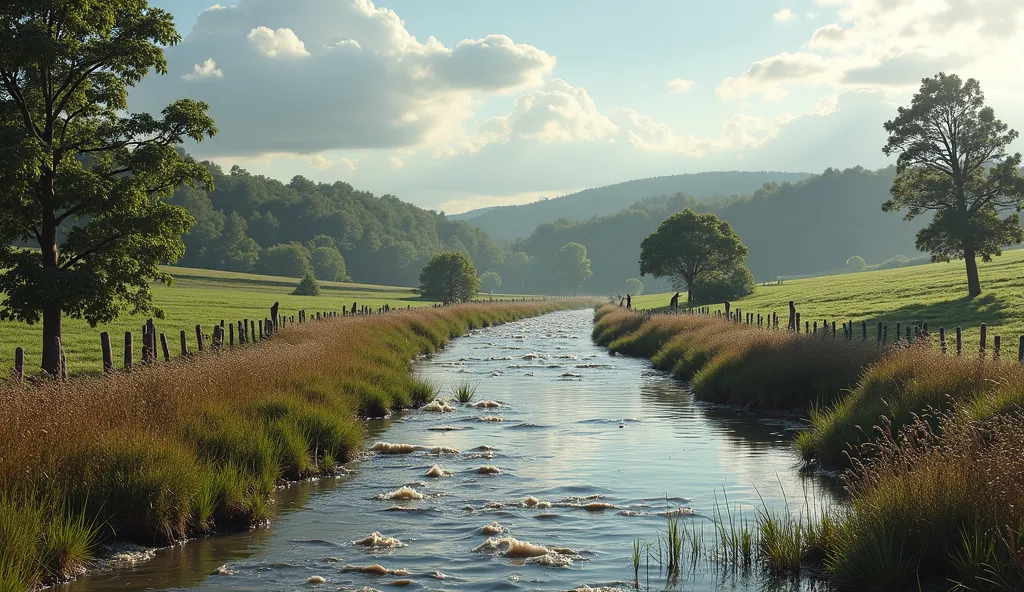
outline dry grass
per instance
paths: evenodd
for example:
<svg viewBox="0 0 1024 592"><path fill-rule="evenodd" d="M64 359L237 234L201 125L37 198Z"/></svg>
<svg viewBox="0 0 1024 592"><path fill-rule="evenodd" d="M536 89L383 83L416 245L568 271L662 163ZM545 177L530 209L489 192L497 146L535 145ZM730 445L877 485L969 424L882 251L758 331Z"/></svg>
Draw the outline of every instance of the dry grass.
<svg viewBox="0 0 1024 592"><path fill-rule="evenodd" d="M427 401L436 389L412 379L409 360L442 346L468 329L576 306L581 302L561 301L544 303L510 303L416 310L371 317L345 318L290 326L273 339L258 345L156 366L140 371L23 386L7 383L0 391L0 495L0 519L0 541L0 582L15 581L28 588L46 579L52 567L42 547L31 553L10 542L25 539L16 535L41 501L66 509L43 521L43 529L65 515L81 517L92 542L96 537L125 539L145 543L164 543L200 533L266 519L274 486L281 477L299 478L333 471L335 462L346 460L361 445L362 427L356 416L378 416ZM81 536L63 547L81 548ZM60 562L65 570L73 567L71 560Z"/></svg>
<svg viewBox="0 0 1024 592"><path fill-rule="evenodd" d="M608 305L599 310L593 334L597 342L623 354L650 358L656 367L670 372L680 379L691 380L694 392L700 399L763 408L785 408L802 410L835 403L842 393L856 385L864 368L882 358L886 351L872 342L837 340L823 335L811 336L759 328L702 315L659 315L645 317Z"/></svg>

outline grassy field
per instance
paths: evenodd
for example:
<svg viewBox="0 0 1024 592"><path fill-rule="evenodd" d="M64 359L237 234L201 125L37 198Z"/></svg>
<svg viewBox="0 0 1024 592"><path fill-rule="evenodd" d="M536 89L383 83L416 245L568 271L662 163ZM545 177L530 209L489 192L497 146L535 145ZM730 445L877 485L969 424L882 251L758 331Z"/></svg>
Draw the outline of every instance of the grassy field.
<svg viewBox="0 0 1024 592"><path fill-rule="evenodd" d="M789 301L794 300L803 321L835 320L838 324L850 320L888 323L891 338L897 322L927 321L936 340L939 327L952 328L962 326L966 342L976 347L980 323L989 324L989 335L1001 335L1005 347L1016 353L1018 335L1024 334L1024 250L1014 250L994 259L991 263L979 263L983 295L972 300L966 298L966 277L963 261L787 281L781 285L757 286L753 294L731 304L753 313L776 313L785 320ZM650 294L633 299L634 309L666 308L671 294ZM870 327L869 336L874 337L874 328Z"/></svg>
<svg viewBox="0 0 1024 592"><path fill-rule="evenodd" d="M429 306L435 302L421 298L410 288L321 281L322 295L315 297L290 295L299 279L177 267L164 267L175 279L173 286L154 285L154 304L164 311L166 318L157 321L157 330L167 335L173 353L177 351L178 335L181 330L187 330L190 348L195 346L194 325L203 324L208 334L219 320L235 321L245 318L259 320L269 316L269 307L276 301L280 302L281 315L294 315L300 308L312 311L341 311L342 307L351 307L353 302L375 308L387 304L394 308ZM141 359L141 329L149 315L124 315L113 323L92 328L83 320L65 318L63 326L65 351L68 359L69 373L76 374L98 372L101 368L99 334L109 330L113 342L115 363L119 365L122 359L124 332L136 332L135 357ZM37 372L41 359L42 326L11 322L0 322L0 368L13 368L15 347L24 347L26 351L26 372ZM511 297L495 295L501 300Z"/></svg>

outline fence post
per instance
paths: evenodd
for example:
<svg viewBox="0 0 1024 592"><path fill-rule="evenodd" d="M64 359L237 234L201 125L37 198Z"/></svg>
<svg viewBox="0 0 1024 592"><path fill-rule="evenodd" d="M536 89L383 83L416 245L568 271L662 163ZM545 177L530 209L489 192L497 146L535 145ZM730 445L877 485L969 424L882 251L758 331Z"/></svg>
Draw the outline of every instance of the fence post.
<svg viewBox="0 0 1024 592"><path fill-rule="evenodd" d="M956 341L956 345L957 357L962 356L963 349L962 345L962 331L961 327L955 327Z"/></svg>
<svg viewBox="0 0 1024 592"><path fill-rule="evenodd" d="M235 344L235 330L234 332L235 326L233 321L232 323L228 324L229 343L229 347L233 348Z"/></svg>
<svg viewBox="0 0 1024 592"><path fill-rule="evenodd" d="M257 335L256 330L256 320L249 320L249 332L250 342L255 343Z"/></svg>
<svg viewBox="0 0 1024 592"><path fill-rule="evenodd" d="M149 343L149 328L148 323L143 325L142 330L142 365L148 365L151 363L152 355Z"/></svg>
<svg viewBox="0 0 1024 592"><path fill-rule="evenodd" d="M897 321L896 326L895 337L895 341L898 343L901 337L901 323Z"/></svg>
<svg viewBox="0 0 1024 592"><path fill-rule="evenodd" d="M197 339L197 351L201 353L204 351L203 335L201 325L195 325L195 331Z"/></svg>
<svg viewBox="0 0 1024 592"><path fill-rule="evenodd" d="M832 321L832 335L833 339L837 339L837 326L836 321Z"/></svg>
<svg viewBox="0 0 1024 592"><path fill-rule="evenodd" d="M980 349L979 351L981 360L985 358L986 351L987 333L987 324L983 323L980 328Z"/></svg>
<svg viewBox="0 0 1024 592"><path fill-rule="evenodd" d="M792 331L794 330L798 330L799 325L798 324L797 315L794 301L790 300L788 304L789 308L789 314L788 329Z"/></svg>
<svg viewBox="0 0 1024 592"><path fill-rule="evenodd" d="M883 326L881 321L877 322L876 341L879 343L883 342L882 341L882 330Z"/></svg>
<svg viewBox="0 0 1024 592"><path fill-rule="evenodd" d="M23 347L17 347L15 351L15 360L14 377L20 384L24 379L24 369L25 351ZM1024 343L1024 338L1022 338L1022 343Z"/></svg>
<svg viewBox="0 0 1024 592"><path fill-rule="evenodd" d="M998 335L993 336L993 360L999 360L1000 356L1001 337Z"/></svg>
<svg viewBox="0 0 1024 592"><path fill-rule="evenodd" d="M882 338L881 342L883 346L887 346L887 342L888 326L884 325L882 329Z"/></svg>
<svg viewBox="0 0 1024 592"><path fill-rule="evenodd" d="M124 370L129 370L132 368L133 358L133 337L130 331L125 332L123 364L124 363Z"/></svg>
<svg viewBox="0 0 1024 592"><path fill-rule="evenodd" d="M276 334L279 329L279 319L278 314L279 306L279 302L275 302L270 310L270 317L272 320L272 332Z"/></svg>
<svg viewBox="0 0 1024 592"><path fill-rule="evenodd" d="M810 334L810 322L805 320L804 325L804 330L805 334Z"/></svg>
<svg viewBox="0 0 1024 592"><path fill-rule="evenodd" d="M868 336L867 321L863 319L862 324L862 340L867 342Z"/></svg>
<svg viewBox="0 0 1024 592"><path fill-rule="evenodd" d="M801 316L799 312L794 312L794 325L793 330L798 333L800 332L801 324Z"/></svg>
<svg viewBox="0 0 1024 592"><path fill-rule="evenodd" d="M813 334L816 334L818 329L818 323L819 322L815 321L813 323Z"/></svg>
<svg viewBox="0 0 1024 592"><path fill-rule="evenodd" d="M170 356L169 349L165 333L160 332L160 339L161 347L165 362L170 362Z"/></svg>
<svg viewBox="0 0 1024 592"><path fill-rule="evenodd" d="M186 330L180 330L180 352L182 357L186 357L188 355Z"/></svg>
<svg viewBox="0 0 1024 592"><path fill-rule="evenodd" d="M103 371L106 372L111 372L113 368L112 350L109 332L103 332L100 334Z"/></svg>
<svg viewBox="0 0 1024 592"><path fill-rule="evenodd" d="M942 354L947 354L947 345L946 340L945 331L944 327L940 327L939 331L940 349Z"/></svg>
<svg viewBox="0 0 1024 592"><path fill-rule="evenodd" d="M264 322L265 321L262 320L258 321L259 333L259 339L262 340L264 339Z"/></svg>
<svg viewBox="0 0 1024 592"><path fill-rule="evenodd" d="M1020 336L1018 355L1018 362L1024 362L1024 335Z"/></svg>

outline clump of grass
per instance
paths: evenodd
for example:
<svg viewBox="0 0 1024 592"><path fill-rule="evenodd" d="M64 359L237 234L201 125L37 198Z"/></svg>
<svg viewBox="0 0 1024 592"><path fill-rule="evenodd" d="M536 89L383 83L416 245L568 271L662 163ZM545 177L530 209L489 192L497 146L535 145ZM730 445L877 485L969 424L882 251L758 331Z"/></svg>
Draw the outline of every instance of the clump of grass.
<svg viewBox="0 0 1024 592"><path fill-rule="evenodd" d="M464 381L451 387L451 391L454 398L461 404L469 404L474 398L479 385L468 381Z"/></svg>
<svg viewBox="0 0 1024 592"><path fill-rule="evenodd" d="M176 543L190 536L259 523L272 517L274 491L279 480L331 473L361 447L364 430L357 419L407 407L436 394L436 389L411 377L409 360L440 347L469 327L499 324L531 315L580 306L583 302L557 301L462 306L398 312L392 314L292 325L262 345L151 366L141 371L77 379L67 383L3 384L0 389L0 506L0 589L29 589L82 565L97 542L114 539L150 544Z"/></svg>

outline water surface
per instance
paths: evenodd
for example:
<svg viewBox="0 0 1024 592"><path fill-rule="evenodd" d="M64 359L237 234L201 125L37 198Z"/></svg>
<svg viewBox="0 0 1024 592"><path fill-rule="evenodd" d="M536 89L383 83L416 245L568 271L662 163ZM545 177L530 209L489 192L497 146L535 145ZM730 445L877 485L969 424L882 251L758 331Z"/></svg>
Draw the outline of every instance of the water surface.
<svg viewBox="0 0 1024 592"><path fill-rule="evenodd" d="M833 503L828 486L800 475L791 442L795 424L780 420L761 420L740 411L695 402L685 385L651 369L647 361L612 355L591 342L592 311L570 311L479 330L454 341L449 348L416 364L419 376L442 387L442 397L450 397L448 388L466 380L477 386L475 401L500 401L500 408L459 407L449 414L417 411L372 426L374 440L422 446L412 454L369 454L343 478L293 486L279 493L280 515L270 529L207 539L159 553L156 558L135 568L91 576L66 587L71 591L190 589L221 590L400 589L395 580L407 580L405 588L436 590L572 590L584 584L626 586L632 579L631 555L635 538L655 542L667 524L666 511L683 511L683 527L712 537L711 520L717 511L743 512L749 518L762 503L775 507ZM710 562L704 562L671 587L687 590L776 589L777 584ZM482 528L495 522L517 540L561 551L533 558L503 556L501 543L488 548ZM405 547L371 550L352 543L375 532L401 540ZM374 575L344 571L343 566L372 564L409 571L410 576ZM654 561L641 571L641 584L656 589L666 587ZM383 499L406 485L424 496L421 500L398 501ZM452 476L432 479L422 475L436 464ZM435 454L436 446L457 449L459 453ZM306 583L312 575L324 578L322 585ZM223 564L229 575L210 575Z"/></svg>

